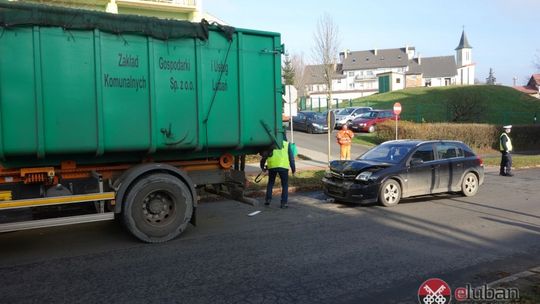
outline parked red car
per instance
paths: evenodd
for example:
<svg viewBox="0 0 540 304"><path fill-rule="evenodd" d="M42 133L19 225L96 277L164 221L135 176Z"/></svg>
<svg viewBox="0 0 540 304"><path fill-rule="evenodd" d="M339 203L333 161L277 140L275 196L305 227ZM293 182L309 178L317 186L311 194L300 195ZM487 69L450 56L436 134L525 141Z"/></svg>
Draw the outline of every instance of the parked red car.
<svg viewBox="0 0 540 304"><path fill-rule="evenodd" d="M395 116L392 110L373 110L368 112L361 114L354 119L350 127L353 131L360 132L366 132L373 133L376 129L376 125L382 122L389 120L395 120Z"/></svg>

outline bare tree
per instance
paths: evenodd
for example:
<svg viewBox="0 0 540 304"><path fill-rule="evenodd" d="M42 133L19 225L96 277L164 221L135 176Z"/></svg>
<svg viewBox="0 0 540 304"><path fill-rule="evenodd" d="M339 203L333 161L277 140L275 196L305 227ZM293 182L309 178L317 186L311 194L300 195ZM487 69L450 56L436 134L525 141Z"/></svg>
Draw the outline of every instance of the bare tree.
<svg viewBox="0 0 540 304"><path fill-rule="evenodd" d="M339 46L339 30L337 25L329 14L325 13L318 21L314 35L314 39L315 45L313 51L315 62L322 65L324 83L327 97L327 108L330 109L332 98L332 77L334 74L337 61L337 57ZM331 156L331 131L332 129L330 115L327 115L328 129L328 162L330 162ZM329 110L327 114L331 114Z"/></svg>
<svg viewBox="0 0 540 304"><path fill-rule="evenodd" d="M294 77L294 85L297 90L299 94L299 96L305 96L305 88L306 84L305 71L305 63L303 53L293 53L290 58L292 67L295 72Z"/></svg>
<svg viewBox="0 0 540 304"><path fill-rule="evenodd" d="M315 45L313 51L314 58L315 62L322 65L323 78L326 89L328 105L332 99L332 77L335 72L335 67L337 63L337 57L339 46L339 30L337 25L329 14L325 13L318 21L314 36Z"/></svg>

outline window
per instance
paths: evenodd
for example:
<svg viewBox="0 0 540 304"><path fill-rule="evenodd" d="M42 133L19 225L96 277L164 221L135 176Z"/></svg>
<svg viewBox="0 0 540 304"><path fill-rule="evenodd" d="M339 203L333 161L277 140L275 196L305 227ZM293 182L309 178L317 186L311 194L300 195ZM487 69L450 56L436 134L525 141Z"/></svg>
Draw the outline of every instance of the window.
<svg viewBox="0 0 540 304"><path fill-rule="evenodd" d="M348 71L348 76L350 77L354 77L354 72L350 71L349 73Z"/></svg>
<svg viewBox="0 0 540 304"><path fill-rule="evenodd" d="M371 76L373 75L373 71L368 71L367 70L366 75Z"/></svg>
<svg viewBox="0 0 540 304"><path fill-rule="evenodd" d="M423 161L424 162L433 161L434 159L434 154L433 147L430 143L426 145L420 146L414 153L412 157L412 159L419 159Z"/></svg>
<svg viewBox="0 0 540 304"><path fill-rule="evenodd" d="M338 78L337 83L341 83L341 79L339 79Z"/></svg>
<svg viewBox="0 0 540 304"><path fill-rule="evenodd" d="M401 79L400 78L396 78L396 82L397 84L401 83Z"/></svg>
<svg viewBox="0 0 540 304"><path fill-rule="evenodd" d="M349 88L354 88L354 83L350 83L349 86Z"/></svg>
<svg viewBox="0 0 540 304"><path fill-rule="evenodd" d="M439 159L446 159L462 157L464 156L463 151L460 147L455 144L451 143L437 143L436 148L437 154Z"/></svg>
<svg viewBox="0 0 540 304"><path fill-rule="evenodd" d="M425 82L425 86L427 87L431 86L431 79L426 79Z"/></svg>

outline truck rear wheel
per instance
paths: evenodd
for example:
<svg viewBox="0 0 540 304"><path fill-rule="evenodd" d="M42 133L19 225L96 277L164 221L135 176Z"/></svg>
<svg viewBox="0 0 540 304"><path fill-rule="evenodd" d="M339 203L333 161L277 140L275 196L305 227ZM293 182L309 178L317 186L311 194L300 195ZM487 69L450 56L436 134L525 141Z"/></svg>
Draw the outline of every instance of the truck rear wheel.
<svg viewBox="0 0 540 304"><path fill-rule="evenodd" d="M122 212L123 222L127 229L136 237L144 242L155 243L166 242L180 235L187 226L191 218L193 211L193 199L188 187L184 182L169 174L158 173L146 176L136 181L128 191L124 204Z"/></svg>

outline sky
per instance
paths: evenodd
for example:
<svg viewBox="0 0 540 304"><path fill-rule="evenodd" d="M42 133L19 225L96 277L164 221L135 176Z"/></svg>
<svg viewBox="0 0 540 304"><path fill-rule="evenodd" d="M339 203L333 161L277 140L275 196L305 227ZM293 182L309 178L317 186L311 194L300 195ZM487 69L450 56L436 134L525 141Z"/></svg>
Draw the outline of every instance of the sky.
<svg viewBox="0 0 540 304"><path fill-rule="evenodd" d="M492 67L497 82L506 85L513 85L513 78L517 76L517 85L524 85L533 73L540 72L534 65L540 55L540 0L455 0L451 1L431 0L378 0L374 1L358 0L333 0L329 1L289 0L260 1L254 0L204 0L202 5L204 11L221 19L229 25L236 27L269 31L281 33L281 38L289 54L302 54L307 62L315 63L313 59L314 33L317 22L325 13L329 14L339 29L339 49L354 51L376 49L396 48L413 45L422 57L454 55L464 27L469 42L472 47L473 60L476 64L476 78L484 83Z"/></svg>

